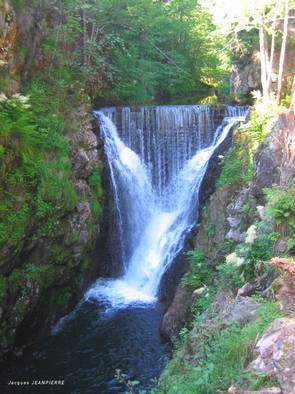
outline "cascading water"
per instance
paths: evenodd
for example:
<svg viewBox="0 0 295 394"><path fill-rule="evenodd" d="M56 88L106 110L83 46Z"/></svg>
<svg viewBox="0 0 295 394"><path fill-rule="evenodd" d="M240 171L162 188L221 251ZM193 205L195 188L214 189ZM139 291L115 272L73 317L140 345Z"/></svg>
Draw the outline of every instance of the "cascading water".
<svg viewBox="0 0 295 394"><path fill-rule="evenodd" d="M126 380L140 381L139 389L148 390L155 386L150 380L159 376L165 364L166 349L160 339L159 327L163 312L160 304L155 302L162 275L181 250L187 234L198 219L198 192L210 158L226 136L234 123L244 119L245 108L228 108L224 120L218 128L214 109L206 106L181 106L177 107L154 107L106 109L94 113L99 121L106 153L108 157L120 244L121 260L125 272L120 279L100 280L90 289L74 311L60 320L53 329L50 336L44 339L25 356L0 371L0 376L8 393L15 391L13 386L11 391L8 381L46 381L51 379L64 381L64 385L57 388L60 393L125 393L126 389L114 377L117 369L126 375ZM55 387L39 387L36 392L51 392ZM32 393L35 387L22 386L22 391Z"/></svg>
<svg viewBox="0 0 295 394"><path fill-rule="evenodd" d="M215 150L223 141L234 124L245 119L245 108L237 107L228 107L226 115L220 126L216 128L212 106L161 106L159 107L123 108L120 113L114 108L103 109L94 113L100 124L101 134L109 164L114 198L116 209L122 259L121 263L124 267L124 274L120 279L110 280L100 280L86 293L86 299L93 298L104 299L114 307L140 301L147 302L155 300L163 274L182 249L186 235L196 223L198 218L198 192L210 158Z"/></svg>

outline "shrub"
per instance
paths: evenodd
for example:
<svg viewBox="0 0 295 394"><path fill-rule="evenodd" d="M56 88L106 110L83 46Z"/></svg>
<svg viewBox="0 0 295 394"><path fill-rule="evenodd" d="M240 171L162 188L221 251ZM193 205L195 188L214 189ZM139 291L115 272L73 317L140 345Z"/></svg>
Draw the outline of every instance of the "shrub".
<svg viewBox="0 0 295 394"><path fill-rule="evenodd" d="M100 165L88 178L88 183L92 190L99 199L100 197L101 199L102 195L101 176L100 176L102 168Z"/></svg>
<svg viewBox="0 0 295 394"><path fill-rule="evenodd" d="M19 164L21 164L20 160L25 163L33 160L38 154L38 148L40 145L41 140L36 127L33 121L33 115L29 110L28 97L17 94L10 99L8 99L5 95L1 94L0 97L0 122L1 126L0 131L0 143L2 147L2 156L6 165L6 172L10 171L13 160L18 160Z"/></svg>
<svg viewBox="0 0 295 394"><path fill-rule="evenodd" d="M235 147L229 149L229 150L225 155L221 163L222 171L220 176L216 183L216 187L224 187L237 182L245 182L250 181L253 175L253 172L250 161L250 158L247 151L244 147L235 146Z"/></svg>
<svg viewBox="0 0 295 394"><path fill-rule="evenodd" d="M91 212L94 217L100 217L102 214L102 210L101 206L98 201L97 198L93 197L90 201L90 206Z"/></svg>
<svg viewBox="0 0 295 394"><path fill-rule="evenodd" d="M295 247L295 181L291 181L288 185L283 186L277 185L273 185L272 188L264 190L266 196L267 202L265 209L267 217L274 219L276 226L280 226L281 237L285 236L288 238L287 245L289 251Z"/></svg>
<svg viewBox="0 0 295 394"><path fill-rule="evenodd" d="M203 252L198 248L195 249L187 253L188 257L189 257L190 269L189 273L184 277L183 282L186 286L187 285L194 287L195 289L201 287L205 284L211 283L213 277L213 273L208 267L205 260L205 256Z"/></svg>
<svg viewBox="0 0 295 394"><path fill-rule="evenodd" d="M264 189L265 194L267 199L267 203L266 210L267 215L273 217L277 225L284 221L294 228L295 228L295 183L293 180L288 186L284 186L274 185L269 189Z"/></svg>
<svg viewBox="0 0 295 394"><path fill-rule="evenodd" d="M17 94L8 99L4 94L0 94L0 143L1 183L0 196L2 202L0 206L1 215L0 220L0 242L17 242L24 236L29 221L29 217L35 210L37 219L42 219L42 233L46 233L46 222L51 229L59 211L71 211L76 205L79 200L72 181L71 165L69 161L69 145L63 137L64 129L63 117L58 111L58 103L54 89L38 80L34 80L27 89L27 97Z"/></svg>

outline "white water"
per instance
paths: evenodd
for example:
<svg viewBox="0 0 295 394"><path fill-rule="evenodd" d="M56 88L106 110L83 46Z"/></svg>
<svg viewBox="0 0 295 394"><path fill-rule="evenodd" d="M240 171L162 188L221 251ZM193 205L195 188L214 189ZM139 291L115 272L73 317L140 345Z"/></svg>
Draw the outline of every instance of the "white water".
<svg viewBox="0 0 295 394"><path fill-rule="evenodd" d="M122 251L122 263L126 270L121 278L111 280L101 279L85 294L86 299L97 298L109 304L111 308L124 306L134 303L145 303L155 301L162 276L174 259L182 249L186 235L196 223L198 218L198 192L210 158L216 149L226 137L229 131L235 123L244 120L244 116L229 113L230 117L224 119L222 124L216 131L212 130L212 117L208 107L157 107L156 118L151 122L156 125L157 135L151 130L146 107L143 107L136 125L137 141L130 131L130 109L123 108L124 116L122 120L124 127L122 134L125 143L119 138L116 127L110 118L114 118L114 110L94 112L99 121L106 154L108 158ZM159 140L159 129L165 141ZM212 143L208 142L209 136Z"/></svg>

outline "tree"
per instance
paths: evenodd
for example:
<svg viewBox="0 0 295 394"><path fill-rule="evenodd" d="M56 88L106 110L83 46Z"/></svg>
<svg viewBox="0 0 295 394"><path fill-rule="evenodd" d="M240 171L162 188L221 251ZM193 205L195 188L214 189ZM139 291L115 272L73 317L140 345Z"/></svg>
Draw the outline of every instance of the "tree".
<svg viewBox="0 0 295 394"><path fill-rule="evenodd" d="M281 48L279 66L278 80L277 95L277 99L278 105L281 101L282 89L283 71L284 67L284 63L288 33L288 27L289 7L289 1L285 0L285 9L284 22L283 35Z"/></svg>
<svg viewBox="0 0 295 394"><path fill-rule="evenodd" d="M242 45L237 38L239 33L243 31L249 32L253 29L258 30L261 70L261 83L264 102L269 100L270 86L273 69L273 62L276 37L280 29L280 22L283 16L284 22L283 34L281 42L279 71L277 81L277 100L280 102L282 91L283 70L288 32L289 8L294 10L294 0L256 0L254 4L246 0L241 0L238 5L234 0L212 0L203 5L209 9L219 27L219 32L228 36L232 35L236 40L236 45ZM271 35L271 49L269 50L268 42Z"/></svg>

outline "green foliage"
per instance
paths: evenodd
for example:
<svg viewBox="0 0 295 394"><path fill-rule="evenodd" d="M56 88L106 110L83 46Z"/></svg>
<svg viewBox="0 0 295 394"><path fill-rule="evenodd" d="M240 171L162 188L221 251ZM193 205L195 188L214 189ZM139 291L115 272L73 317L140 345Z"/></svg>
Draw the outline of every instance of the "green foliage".
<svg viewBox="0 0 295 394"><path fill-rule="evenodd" d="M208 237L213 237L215 233L215 225L212 223L211 223L206 227L205 232L206 233Z"/></svg>
<svg viewBox="0 0 295 394"><path fill-rule="evenodd" d="M295 182L293 180L287 185L282 186L278 185L273 185L272 188L264 190L266 196L267 202L265 209L267 216L274 219L276 226L280 227L280 237L288 237L287 244L288 250L294 249L295 245Z"/></svg>
<svg viewBox="0 0 295 394"><path fill-rule="evenodd" d="M225 262L220 264L219 264L217 268L218 274L218 282L221 289L233 289L241 287L244 283L244 281L242 277L242 271L234 264L229 264Z"/></svg>
<svg viewBox="0 0 295 394"><path fill-rule="evenodd" d="M20 161L25 164L35 159L38 154L38 148L40 145L40 140L39 135L33 122L33 118L28 103L29 97L18 95L20 94L15 95L10 99L6 98L6 96L2 94L0 97L0 122L1 126L0 131L0 143L2 147L2 157L4 161L4 169L9 170L8 165L13 160Z"/></svg>
<svg viewBox="0 0 295 394"><path fill-rule="evenodd" d="M210 283L213 277L212 271L207 267L204 253L199 249L197 248L187 253L188 257L189 257L190 269L189 273L183 278L183 282L185 285L192 286L196 288L202 287L205 283Z"/></svg>
<svg viewBox="0 0 295 394"><path fill-rule="evenodd" d="M204 285L200 290L199 288L199 293L196 302L195 301L191 307L191 310L195 317L196 318L200 315L206 310L208 309L212 302L216 293L215 287L212 285L209 286L205 284Z"/></svg>
<svg viewBox="0 0 295 394"><path fill-rule="evenodd" d="M40 202L43 207L44 208L44 202L49 204L56 210L63 209L67 211L71 211L76 205L78 201L78 197L72 182L70 178L71 174L70 171L70 167L66 170L63 171L59 161L54 161L49 164L54 165L53 169L49 167L50 172L48 176L42 178L40 186L38 187L39 191L37 202ZM40 207L37 204L37 213ZM55 169L54 166L57 165ZM41 206L41 210L45 211L43 210Z"/></svg>
<svg viewBox="0 0 295 394"><path fill-rule="evenodd" d="M219 274L216 280L220 287L232 289L236 289L255 277L255 267L258 262L267 261L271 258L274 242L278 235L272 231L272 225L267 221L261 221L249 227L245 235L245 241L237 245L233 253L227 255L225 263L220 264L217 268Z"/></svg>
<svg viewBox="0 0 295 394"><path fill-rule="evenodd" d="M212 394L217 390L227 390L230 385L234 382L243 383L245 376L243 372L247 364L250 360L251 351L256 340L270 322L281 315L277 308L276 304L271 302L266 302L259 308L256 320L241 327L233 322L223 322L223 327L218 323L207 328L204 325L196 326L194 335L197 341L198 347L198 351L195 355L195 362L190 362L181 351L177 353L167 367L165 376L160 383L159 393L171 394L180 392L186 394L194 392Z"/></svg>
<svg viewBox="0 0 295 394"><path fill-rule="evenodd" d="M182 282L184 285L193 287L194 289L198 289L198 296L196 302L192 305L191 309L194 315L199 315L205 310L209 307L215 294L215 289L213 284L215 272L212 268L208 267L206 262L204 253L199 249L197 248L193 250L188 252L190 267L190 271L186 274L182 280Z"/></svg>
<svg viewBox="0 0 295 394"><path fill-rule="evenodd" d="M260 144L270 132L274 124L276 117L277 106L273 98L266 103L262 99L260 95L256 93L256 101L254 107L254 111L251 112L249 121L245 124L240 126L235 135L235 145L228 150L221 162L222 170L220 177L217 181L216 186L219 187L224 187L233 184L237 184L248 182L253 178L253 159L255 152Z"/></svg>
<svg viewBox="0 0 295 394"><path fill-rule="evenodd" d="M100 198L102 197L102 193L101 176L102 166L101 166L95 170L88 178L88 183L94 193L96 197Z"/></svg>
<svg viewBox="0 0 295 394"><path fill-rule="evenodd" d="M1 166L0 195L1 200L0 207L0 243L6 242L10 239L15 242L20 241L24 235L25 229L29 221L29 206L23 197L19 196L19 190L23 190L25 196L26 195L23 184L30 185L35 172L30 170L40 158L39 150L40 142L39 136L35 126L32 120L32 114L28 109L28 97L16 95L9 99L1 93L0 98L0 137L1 151L0 162Z"/></svg>
<svg viewBox="0 0 295 394"><path fill-rule="evenodd" d="M91 212L94 217L101 217L102 213L102 209L100 204L96 197L93 197L90 201L90 206Z"/></svg>
<svg viewBox="0 0 295 394"><path fill-rule="evenodd" d="M7 278L0 274L0 299L2 304L4 304L4 299L5 299L8 286L7 283Z"/></svg>
<svg viewBox="0 0 295 394"><path fill-rule="evenodd" d="M223 159L221 164L222 166L222 171L220 176L216 183L216 187L223 187L237 183L238 184L250 181L253 175L253 171L251 166L249 154L247 150L239 144L238 146L233 147L228 150Z"/></svg>
<svg viewBox="0 0 295 394"><path fill-rule="evenodd" d="M267 102L263 98L259 92L252 92L255 99L254 110L251 114L249 121L245 126L249 131L252 144L252 149L256 149L257 147L265 138L270 132L276 120L277 116L277 104L274 96L272 94Z"/></svg>
<svg viewBox="0 0 295 394"><path fill-rule="evenodd" d="M25 3L25 0L13 0L12 2L15 7L20 9L24 7Z"/></svg>
<svg viewBox="0 0 295 394"><path fill-rule="evenodd" d="M26 227L29 223L29 217L32 213L33 203L35 203L36 218L48 220L48 228L52 228L55 214L61 210L65 211L73 209L79 201L71 179L71 167L68 157L69 148L62 135L64 131L62 116L57 112L58 104L54 90L39 80L34 80L27 89L28 96L14 95L10 100L2 94L0 98L0 119L1 127L0 131L1 153L0 157L1 165L1 184L0 195L1 199L0 242L8 241L13 243L21 240L25 233Z"/></svg>
<svg viewBox="0 0 295 394"><path fill-rule="evenodd" d="M1 199L0 238L1 243L8 242L7 246L13 248L13 253L17 253L20 242L26 232L30 216L35 214L36 218L40 221L38 232L39 236L53 234L55 223L62 212L73 210L79 201L73 182L71 165L69 161L69 145L65 138L64 116L60 111L60 101L55 88L40 78L36 78L27 85L26 92L27 96L15 95L9 99L1 93L0 98L0 118L1 122L0 139L1 144L0 154L1 168L0 195ZM91 187L95 196L91 206L96 216L101 214L100 200L101 196L100 173L99 168L90 180Z"/></svg>
<svg viewBox="0 0 295 394"><path fill-rule="evenodd" d="M267 215L274 218L277 225L283 222L288 223L295 230L295 183L293 180L288 186L273 185L272 188L264 190L266 195L267 200L266 211Z"/></svg>
<svg viewBox="0 0 295 394"><path fill-rule="evenodd" d="M126 389L128 394L132 394L135 393L135 388L140 382L135 380L127 380L126 378L126 374L122 373L120 369L116 369L115 373L116 371L115 377L117 381L121 384L123 384ZM147 392L146 391L140 390L136 390L139 394L143 394Z"/></svg>
<svg viewBox="0 0 295 394"><path fill-rule="evenodd" d="M2 213L1 221L0 226L0 242L6 242L10 237L14 241L20 241L23 237L25 233L25 229L29 222L29 207L27 203L25 203L15 212L7 211Z"/></svg>
<svg viewBox="0 0 295 394"><path fill-rule="evenodd" d="M267 261L272 257L272 252L274 243L278 237L278 233L273 232L273 227L271 222L264 220L249 227L244 235L244 241L236 245L233 241L224 242L223 252L226 256L226 261L220 264L215 268L209 267L206 261L204 253L198 248L188 253L190 261L190 270L185 276L183 280L184 285L192 286L195 289L200 289L196 303L192 306L192 311L197 315L203 312L210 304L217 290L220 289L235 291L245 283L254 279L256 274L256 266L258 262ZM264 266L263 265L259 273L263 273Z"/></svg>
<svg viewBox="0 0 295 394"><path fill-rule="evenodd" d="M46 57L50 59L47 74L54 79L59 92L66 90L72 97L66 96L67 101L86 92L90 97L110 100L136 102L151 101L158 97L195 94L200 87L215 85L225 77L229 69L229 61L221 50L222 42L218 37L213 41L209 35L215 28L209 15L193 0L172 1L168 2L144 0L131 0L121 1L113 0L89 1L78 0L60 3L54 2L54 13L50 12L52 5L47 5L48 12L54 20L43 27L44 37L42 48Z"/></svg>

